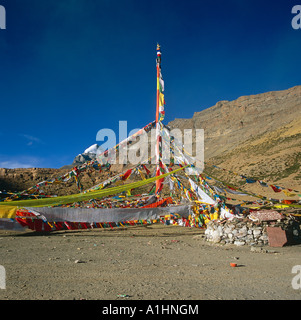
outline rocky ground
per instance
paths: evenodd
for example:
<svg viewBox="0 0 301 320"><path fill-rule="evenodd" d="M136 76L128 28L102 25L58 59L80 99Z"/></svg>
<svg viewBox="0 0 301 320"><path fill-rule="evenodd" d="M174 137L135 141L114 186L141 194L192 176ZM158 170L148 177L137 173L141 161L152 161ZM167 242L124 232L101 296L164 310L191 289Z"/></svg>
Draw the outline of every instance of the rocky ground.
<svg viewBox="0 0 301 320"><path fill-rule="evenodd" d="M239 247L231 245L211 244L203 240L205 230L175 226L167 226L159 224L145 227L132 227L125 229L105 229L57 232L43 235L28 231L0 231L0 265L4 266L6 271L6 290L0 290L0 300L20 299L25 300L66 300L80 299L119 300L230 300L274 300L301 300L300 275L292 273L293 267L301 264L300 255L300 245L277 248L266 247L262 250L255 250L248 246ZM299 282L299 289L293 289L292 280ZM236 263L238 267L231 267L229 263Z"/></svg>

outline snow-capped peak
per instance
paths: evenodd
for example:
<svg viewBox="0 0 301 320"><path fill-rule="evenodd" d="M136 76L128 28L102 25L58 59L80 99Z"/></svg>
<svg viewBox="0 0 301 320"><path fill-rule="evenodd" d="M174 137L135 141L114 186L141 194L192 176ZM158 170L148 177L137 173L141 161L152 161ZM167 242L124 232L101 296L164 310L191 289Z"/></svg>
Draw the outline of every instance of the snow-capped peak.
<svg viewBox="0 0 301 320"><path fill-rule="evenodd" d="M94 144L92 145L84 151L84 154L88 153L93 154L97 154L97 151L99 147L97 144Z"/></svg>

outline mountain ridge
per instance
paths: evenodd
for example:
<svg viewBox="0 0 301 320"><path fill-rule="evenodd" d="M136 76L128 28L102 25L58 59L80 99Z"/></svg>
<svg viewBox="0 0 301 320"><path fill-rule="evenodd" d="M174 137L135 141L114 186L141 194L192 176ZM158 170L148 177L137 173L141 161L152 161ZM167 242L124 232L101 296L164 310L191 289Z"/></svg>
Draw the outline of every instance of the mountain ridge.
<svg viewBox="0 0 301 320"><path fill-rule="evenodd" d="M218 102L213 106L204 110L194 113L193 117L189 119L176 119L167 124L172 128L188 129L191 128L200 128L204 129L205 137L205 159L209 159L233 148L244 141L259 134L272 131L272 129L288 124L296 118L300 117L301 103L301 86L296 86L286 90L272 91L256 95L244 96L238 98L232 101L223 100Z"/></svg>
<svg viewBox="0 0 301 320"><path fill-rule="evenodd" d="M192 118L182 119L178 118L168 123L169 128L190 129L204 129L205 137L205 161L217 164L227 170L239 172L246 175L266 179L271 182L282 182L288 187L292 186L300 191L301 139L301 85L284 90L267 92L255 95L243 96L231 101L223 100L218 102L213 106L204 110L195 112ZM76 156L73 163L58 169L35 169L0 169L0 190L19 191L55 175L58 176L83 162L94 158L93 152L83 153ZM206 165L205 170L224 180L235 183L242 183L234 177ZM84 151L97 150L96 145L92 145ZM93 174L93 182L99 182L98 178ZM115 170L122 170L116 166Z"/></svg>

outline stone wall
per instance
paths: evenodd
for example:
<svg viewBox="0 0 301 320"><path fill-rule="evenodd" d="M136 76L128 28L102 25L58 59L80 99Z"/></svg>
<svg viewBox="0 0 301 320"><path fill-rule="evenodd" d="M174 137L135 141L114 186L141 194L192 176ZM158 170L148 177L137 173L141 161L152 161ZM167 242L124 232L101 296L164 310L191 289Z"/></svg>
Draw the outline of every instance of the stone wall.
<svg viewBox="0 0 301 320"><path fill-rule="evenodd" d="M300 225L294 218L286 217L275 221L259 221L255 222L247 218L240 219L236 218L222 221L218 220L211 221L207 224L207 228L205 231L205 239L214 243L231 244L239 246L248 245L252 246L256 245L263 246L269 245L270 241L267 227L278 228L277 230L284 231L288 243L295 243L301 241Z"/></svg>

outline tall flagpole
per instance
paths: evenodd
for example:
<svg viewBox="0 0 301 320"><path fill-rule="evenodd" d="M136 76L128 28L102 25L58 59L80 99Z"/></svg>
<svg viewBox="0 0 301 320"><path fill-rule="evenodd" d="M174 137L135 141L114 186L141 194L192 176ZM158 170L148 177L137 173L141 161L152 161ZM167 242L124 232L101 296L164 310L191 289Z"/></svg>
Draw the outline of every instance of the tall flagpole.
<svg viewBox="0 0 301 320"><path fill-rule="evenodd" d="M156 61L157 77L157 87L156 108L156 176L157 176L161 175L160 164L161 159L160 158L160 143L161 139L160 130L160 126L161 116L159 119L160 109L160 90L161 92L160 87L161 65L161 49L159 44L157 44L157 57ZM162 183L162 179L160 179L156 181L156 189L155 194L158 194L160 191Z"/></svg>
<svg viewBox="0 0 301 320"><path fill-rule="evenodd" d="M159 121L159 106L160 88L159 80L160 78L161 60L161 51L160 46L161 45L157 44L157 57L156 61L157 77L157 91L156 108L156 125Z"/></svg>

